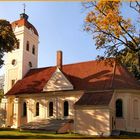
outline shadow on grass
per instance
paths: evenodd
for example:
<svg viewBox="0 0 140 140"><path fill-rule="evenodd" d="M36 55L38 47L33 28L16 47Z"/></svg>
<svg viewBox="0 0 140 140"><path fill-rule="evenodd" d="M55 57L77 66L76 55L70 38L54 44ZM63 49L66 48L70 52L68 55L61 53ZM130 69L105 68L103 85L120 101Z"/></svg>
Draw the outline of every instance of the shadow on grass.
<svg viewBox="0 0 140 140"><path fill-rule="evenodd" d="M116 136L104 137L94 136L90 136L78 134L71 133L63 134L57 134L54 132L38 131L37 130L31 131L28 130L24 131L19 131L18 129L4 128L2 129L0 129L0 139L140 139L140 133L136 134L137 133L130 133L122 132L121 136Z"/></svg>

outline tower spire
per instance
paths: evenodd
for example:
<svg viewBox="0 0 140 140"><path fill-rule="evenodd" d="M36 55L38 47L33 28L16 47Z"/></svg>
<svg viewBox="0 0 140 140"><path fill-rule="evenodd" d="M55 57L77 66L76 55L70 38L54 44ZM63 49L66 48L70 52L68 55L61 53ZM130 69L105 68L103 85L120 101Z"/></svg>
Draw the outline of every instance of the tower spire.
<svg viewBox="0 0 140 140"><path fill-rule="evenodd" d="M23 3L23 12L25 15L25 11L26 5L27 4Z"/></svg>
<svg viewBox="0 0 140 140"><path fill-rule="evenodd" d="M27 4L23 3L23 12L24 13L20 14L20 18L23 19L28 20L28 15L26 13L25 15L26 5Z"/></svg>

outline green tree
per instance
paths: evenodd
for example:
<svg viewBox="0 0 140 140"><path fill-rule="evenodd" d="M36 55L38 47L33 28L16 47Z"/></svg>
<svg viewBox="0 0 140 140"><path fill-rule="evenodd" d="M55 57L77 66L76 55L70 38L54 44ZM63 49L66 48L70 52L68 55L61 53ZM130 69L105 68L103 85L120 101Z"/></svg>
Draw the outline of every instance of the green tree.
<svg viewBox="0 0 140 140"><path fill-rule="evenodd" d="M95 41L96 49L104 49L104 56L98 57L101 58L116 57L116 58L127 66L129 70L133 72L137 76L140 71L140 28L139 30L140 25L140 21L139 20L135 21L137 22L137 27L132 21L132 20L123 16L121 11L121 7L123 4L120 0L110 1L100 0L97 2L98 1L83 3L84 7L89 10L85 20L85 29L86 31L91 33ZM135 12L139 17L140 15L140 3L136 1L135 2L131 2L127 5L129 9L131 12Z"/></svg>
<svg viewBox="0 0 140 140"><path fill-rule="evenodd" d="M121 52L120 55L117 56L117 60L123 64L128 70L128 71L132 72L137 79L140 79L140 78L139 63L137 53L136 53L131 50L127 48L124 49L119 52Z"/></svg>
<svg viewBox="0 0 140 140"><path fill-rule="evenodd" d="M18 42L16 38L14 33L13 32L11 24L7 21L5 20L0 19L0 67L2 66L4 62L2 58L3 58L4 54L4 53L11 52L18 44Z"/></svg>
<svg viewBox="0 0 140 140"><path fill-rule="evenodd" d="M2 98L3 98L4 94L4 93L3 89L0 89L0 103Z"/></svg>

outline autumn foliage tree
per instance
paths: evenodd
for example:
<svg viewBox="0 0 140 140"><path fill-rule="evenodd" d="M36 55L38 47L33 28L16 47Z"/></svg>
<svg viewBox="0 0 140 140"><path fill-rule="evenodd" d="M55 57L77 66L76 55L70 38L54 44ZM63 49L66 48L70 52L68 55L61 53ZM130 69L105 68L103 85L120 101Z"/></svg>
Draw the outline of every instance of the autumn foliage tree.
<svg viewBox="0 0 140 140"><path fill-rule="evenodd" d="M14 33L13 32L11 25L8 21L4 20L1 20L0 18L0 67L2 66L4 62L3 59L4 53L11 52L18 44L18 42L16 38Z"/></svg>
<svg viewBox="0 0 140 140"><path fill-rule="evenodd" d="M83 4L85 8L89 10L85 20L85 30L91 33L95 41L96 49L104 49L104 56L98 57L101 58L116 57L117 59L123 63L128 67L130 71L134 72L135 70L135 75L139 73L140 71L140 32L138 28L137 29L135 25L133 25L132 20L123 16L121 10L122 2L119 0L111 1L99 0L98 2L96 1L88 2ZM136 12L138 15L140 12L140 6L139 2L135 1L136 2L130 2L130 4L128 5L131 10L131 12ZM140 24L139 19L136 24Z"/></svg>

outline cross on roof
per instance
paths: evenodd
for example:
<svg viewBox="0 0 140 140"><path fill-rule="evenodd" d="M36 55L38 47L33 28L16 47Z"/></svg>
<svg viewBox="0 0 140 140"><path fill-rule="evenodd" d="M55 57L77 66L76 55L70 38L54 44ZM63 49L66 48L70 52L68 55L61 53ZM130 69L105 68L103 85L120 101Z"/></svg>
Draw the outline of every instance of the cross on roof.
<svg viewBox="0 0 140 140"><path fill-rule="evenodd" d="M24 15L25 13L26 4L24 2L23 6L24 10L23 8L24 11Z"/></svg>

